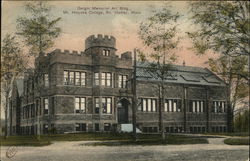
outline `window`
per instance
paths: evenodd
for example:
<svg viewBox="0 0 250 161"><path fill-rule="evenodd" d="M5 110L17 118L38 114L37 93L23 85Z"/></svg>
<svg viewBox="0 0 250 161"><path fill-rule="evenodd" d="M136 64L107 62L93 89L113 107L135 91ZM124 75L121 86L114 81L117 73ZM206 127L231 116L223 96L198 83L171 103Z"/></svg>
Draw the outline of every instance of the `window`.
<svg viewBox="0 0 250 161"><path fill-rule="evenodd" d="M81 72L81 86L85 86L86 84L86 73L85 72Z"/></svg>
<svg viewBox="0 0 250 161"><path fill-rule="evenodd" d="M103 54L102 52L103 56L109 56L110 55L110 51L106 49L103 49Z"/></svg>
<svg viewBox="0 0 250 161"><path fill-rule="evenodd" d="M103 113L110 114L112 113L112 103L111 98L102 98L102 103Z"/></svg>
<svg viewBox="0 0 250 161"><path fill-rule="evenodd" d="M75 100L75 113L85 113L86 111L86 98L83 97L79 98L81 97L76 97Z"/></svg>
<svg viewBox="0 0 250 161"><path fill-rule="evenodd" d="M44 74L44 86L48 87L49 85L49 78L48 74Z"/></svg>
<svg viewBox="0 0 250 161"><path fill-rule="evenodd" d="M36 116L40 115L39 111L40 109L40 101L38 100L36 100Z"/></svg>
<svg viewBox="0 0 250 161"><path fill-rule="evenodd" d="M84 123L76 123L75 126L75 131L86 131L86 124Z"/></svg>
<svg viewBox="0 0 250 161"><path fill-rule="evenodd" d="M213 113L225 113L226 111L225 105L225 101L213 101L212 110Z"/></svg>
<svg viewBox="0 0 250 161"><path fill-rule="evenodd" d="M81 85L80 76L80 72L75 72L75 85Z"/></svg>
<svg viewBox="0 0 250 161"><path fill-rule="evenodd" d="M43 134L48 134L48 126L49 128L48 124L44 124L43 127Z"/></svg>
<svg viewBox="0 0 250 161"><path fill-rule="evenodd" d="M95 123L95 131L99 131L100 129L99 128L99 124L97 123Z"/></svg>
<svg viewBox="0 0 250 161"><path fill-rule="evenodd" d="M101 73L101 77L102 81L101 79L101 85L104 86L111 87L111 79L112 81L111 73Z"/></svg>
<svg viewBox="0 0 250 161"><path fill-rule="evenodd" d="M86 84L86 74L85 72L81 72L77 71L76 72L72 71L64 71L64 85L72 85L81 86L85 86Z"/></svg>
<svg viewBox="0 0 250 161"><path fill-rule="evenodd" d="M69 83L70 85L74 85L74 72L69 72Z"/></svg>
<svg viewBox="0 0 250 161"><path fill-rule="evenodd" d="M106 86L109 86L107 87L111 86L111 73L106 73Z"/></svg>
<svg viewBox="0 0 250 161"><path fill-rule="evenodd" d="M149 112L156 112L156 99L146 98L143 98L139 99L141 103L140 104L138 107L138 111Z"/></svg>
<svg viewBox="0 0 250 161"><path fill-rule="evenodd" d="M204 101L196 100L190 100L189 103L189 112L198 113L203 113L204 111Z"/></svg>
<svg viewBox="0 0 250 161"><path fill-rule="evenodd" d="M147 133L151 133L158 132L158 128L156 127L143 127L143 132Z"/></svg>
<svg viewBox="0 0 250 161"><path fill-rule="evenodd" d="M68 85L69 83L69 72L68 71L64 71L64 85Z"/></svg>
<svg viewBox="0 0 250 161"><path fill-rule="evenodd" d="M23 116L23 120L25 117L25 108L24 106L22 112Z"/></svg>
<svg viewBox="0 0 250 161"><path fill-rule="evenodd" d="M181 105L182 107L181 102L181 100L179 99L166 99L165 102L164 107L164 111L167 112L181 112Z"/></svg>
<svg viewBox="0 0 250 161"><path fill-rule="evenodd" d="M35 104L32 104L31 107L31 117L34 117L35 115Z"/></svg>
<svg viewBox="0 0 250 161"><path fill-rule="evenodd" d="M100 111L100 105L99 98L95 98L95 113L97 113L97 115Z"/></svg>
<svg viewBox="0 0 250 161"><path fill-rule="evenodd" d="M119 75L118 78L118 87L121 88L126 88L127 84L127 76L125 75Z"/></svg>
<svg viewBox="0 0 250 161"><path fill-rule="evenodd" d="M49 112L49 103L48 98L45 98L44 101L44 114L48 114Z"/></svg>
<svg viewBox="0 0 250 161"><path fill-rule="evenodd" d="M109 123L104 123L104 131L110 131L111 129L111 124Z"/></svg>
<svg viewBox="0 0 250 161"><path fill-rule="evenodd" d="M95 73L94 76L95 85L99 85L99 73Z"/></svg>

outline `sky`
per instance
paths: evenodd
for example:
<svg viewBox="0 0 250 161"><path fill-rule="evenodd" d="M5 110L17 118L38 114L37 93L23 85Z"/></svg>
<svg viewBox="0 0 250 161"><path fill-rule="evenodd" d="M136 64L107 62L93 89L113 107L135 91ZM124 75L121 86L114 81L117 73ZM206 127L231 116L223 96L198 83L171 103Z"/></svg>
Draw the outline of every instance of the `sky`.
<svg viewBox="0 0 250 161"><path fill-rule="evenodd" d="M147 51L147 49L139 38L138 35L139 24L147 19L148 17L153 15L153 10L159 10L163 7L165 2L159 1L102 1L50 1L49 4L53 6L51 13L54 17L61 17L62 21L58 25L61 27L62 31L61 35L55 40L55 46L50 50L54 49L84 51L85 46L84 42L87 37L91 35L103 34L104 35L113 35L116 39L117 55L127 51L133 51L134 48L138 48ZM216 57L216 55L212 53L202 56L197 56L193 51L189 49L192 45L190 39L188 39L185 33L186 32L195 30L195 26L192 23L188 9L188 3L184 1L174 1L169 3L172 5L171 9L175 12L179 12L182 16L179 22L179 28L178 33L182 38L180 44L180 49L175 53L178 57L176 64L182 64L184 60L187 66L191 66L208 67L205 63L209 57ZM7 33L16 34L16 19L20 16L27 16L27 12L25 12L24 5L25 1L2 1L2 14L1 21L2 27L1 32L2 38Z"/></svg>

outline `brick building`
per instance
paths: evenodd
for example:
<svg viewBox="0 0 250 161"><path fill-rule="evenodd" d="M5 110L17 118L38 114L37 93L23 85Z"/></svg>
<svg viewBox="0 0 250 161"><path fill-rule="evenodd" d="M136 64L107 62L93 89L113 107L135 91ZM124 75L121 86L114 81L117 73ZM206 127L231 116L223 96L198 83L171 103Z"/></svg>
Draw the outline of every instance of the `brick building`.
<svg viewBox="0 0 250 161"><path fill-rule="evenodd" d="M132 100L131 83L133 68L131 52L125 52L119 57L116 53L116 39L113 37L98 35L96 38L93 34L85 40L85 51L79 53L75 51L71 52L67 50L62 51L58 49L48 54L42 54L37 57L35 61L35 68L26 73L23 80L18 80L14 86L10 100L9 120L8 125L9 135L34 134L45 134L49 132L63 133L72 132L115 131L119 128L121 124L131 124L132 120L132 111L131 104ZM170 73L169 78L165 80L165 85L164 124L166 132L184 132L191 133L214 132L226 132L229 126L228 122L227 91L226 84L209 70L205 68L182 66L174 65ZM137 127L144 132L159 132L159 127L158 95L157 88L158 78L147 73L144 69L147 63L137 62L137 94L138 98L137 119Z"/></svg>

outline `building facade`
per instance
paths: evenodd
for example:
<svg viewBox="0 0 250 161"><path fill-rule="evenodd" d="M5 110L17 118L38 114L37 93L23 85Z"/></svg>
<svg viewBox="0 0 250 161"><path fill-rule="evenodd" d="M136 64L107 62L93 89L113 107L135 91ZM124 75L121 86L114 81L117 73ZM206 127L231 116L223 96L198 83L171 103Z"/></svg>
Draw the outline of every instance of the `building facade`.
<svg viewBox="0 0 250 161"><path fill-rule="evenodd" d="M17 135L57 133L88 132L118 131L121 124L132 124L132 103L131 81L133 72L132 53L128 52L122 53L119 57L116 53L116 40L113 36L91 35L85 41L85 50L79 53L75 51L70 52L67 50L62 51L58 49L48 54L40 54L35 61L35 68L27 72L24 77L22 83L18 82L13 90L10 100L9 120L8 127L9 135ZM164 125L166 132L182 132L191 133L214 132L228 132L229 112L227 104L227 87L225 83L210 71L205 68L182 66L173 65L169 77L165 82ZM144 132L159 132L159 102L158 87L159 79L155 76L146 72L145 69L147 63L137 62L137 94L138 98L137 115L137 128Z"/></svg>

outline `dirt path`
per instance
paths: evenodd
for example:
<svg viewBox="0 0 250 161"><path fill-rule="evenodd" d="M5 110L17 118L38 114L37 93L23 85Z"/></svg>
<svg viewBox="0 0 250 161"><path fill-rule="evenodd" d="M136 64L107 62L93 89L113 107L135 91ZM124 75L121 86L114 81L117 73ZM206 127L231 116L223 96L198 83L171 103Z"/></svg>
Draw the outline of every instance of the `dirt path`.
<svg viewBox="0 0 250 161"><path fill-rule="evenodd" d="M18 151L14 157L10 159L6 157L6 152L9 147L1 147L1 161L247 161L249 154L249 146L233 146L224 144L223 141L226 138L208 138L209 144L200 144L178 145L168 145L164 146L160 145L156 146L88 146L82 145L90 141L63 142L56 142L51 145L43 147L18 147Z"/></svg>
<svg viewBox="0 0 250 161"><path fill-rule="evenodd" d="M224 140L227 138L207 138L207 139L209 143L209 144L218 145L225 145Z"/></svg>

